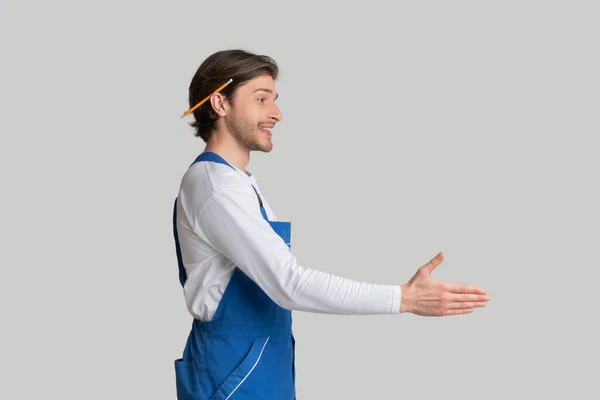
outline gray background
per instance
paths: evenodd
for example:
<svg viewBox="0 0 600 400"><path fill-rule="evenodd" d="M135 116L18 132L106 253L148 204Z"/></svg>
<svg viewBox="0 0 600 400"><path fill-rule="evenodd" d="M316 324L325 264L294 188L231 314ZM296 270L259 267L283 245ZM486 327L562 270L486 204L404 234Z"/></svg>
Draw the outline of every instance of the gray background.
<svg viewBox="0 0 600 400"><path fill-rule="evenodd" d="M303 265L360 280L401 285L440 250L447 256L433 275L440 279L483 286L493 298L487 307L467 316L432 318L412 316L338 316L296 313L298 399L431 398L592 398L597 391L598 225L599 43L597 2L520 1L334 2L127 2L7 1L0 12L1 69L2 271L0 286L2 321L0 398L29 399L45 395L65 399L175 399L173 359L180 357L191 324L178 281L171 222L172 204L184 171L204 145L180 116L187 108L187 86L200 63L217 49L240 48L274 57L282 71L276 86L284 119L274 131L274 150L269 154L253 154L250 166L279 218L293 221L293 250Z"/></svg>

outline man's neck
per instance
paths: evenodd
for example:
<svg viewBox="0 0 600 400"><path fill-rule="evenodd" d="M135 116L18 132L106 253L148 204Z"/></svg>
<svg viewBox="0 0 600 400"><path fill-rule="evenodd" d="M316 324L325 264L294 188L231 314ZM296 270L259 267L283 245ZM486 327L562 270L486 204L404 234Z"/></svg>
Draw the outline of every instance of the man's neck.
<svg viewBox="0 0 600 400"><path fill-rule="evenodd" d="M251 176L250 172L246 170L249 163L250 155L250 151L242 146L232 138L222 138L213 133L206 146L203 152L213 152L224 158L228 162L243 171L249 176Z"/></svg>

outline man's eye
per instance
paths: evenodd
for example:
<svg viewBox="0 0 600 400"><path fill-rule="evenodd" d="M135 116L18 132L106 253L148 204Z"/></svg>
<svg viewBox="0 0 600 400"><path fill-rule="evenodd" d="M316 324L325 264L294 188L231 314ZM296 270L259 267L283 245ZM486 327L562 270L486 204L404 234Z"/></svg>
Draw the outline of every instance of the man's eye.
<svg viewBox="0 0 600 400"><path fill-rule="evenodd" d="M264 103L265 98L258 98L258 101L262 103L263 101Z"/></svg>

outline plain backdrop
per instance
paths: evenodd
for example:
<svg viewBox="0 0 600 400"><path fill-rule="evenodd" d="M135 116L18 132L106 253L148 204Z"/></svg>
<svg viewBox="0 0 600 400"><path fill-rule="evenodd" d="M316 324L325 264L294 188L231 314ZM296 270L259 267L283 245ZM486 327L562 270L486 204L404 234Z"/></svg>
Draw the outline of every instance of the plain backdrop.
<svg viewBox="0 0 600 400"><path fill-rule="evenodd" d="M284 120L274 129L272 153L252 153L250 167L280 220L293 221L292 248L302 265L370 283L402 284L441 250L447 258L434 272L434 278L484 287L493 298L487 307L464 317L426 318L413 315L345 316L293 313L297 343L297 392L299 400L388 398L419 399L593 398L598 394L598 304L600 79L598 5L595 1L520 1L334 2L101 1L3 2L0 18L2 229L0 292L2 322L0 399L175 399L174 360L180 357L191 325L179 283L172 231L172 207L183 173L204 147L184 118L190 81L201 62L216 50L238 48L272 56L282 71L276 85Z"/></svg>

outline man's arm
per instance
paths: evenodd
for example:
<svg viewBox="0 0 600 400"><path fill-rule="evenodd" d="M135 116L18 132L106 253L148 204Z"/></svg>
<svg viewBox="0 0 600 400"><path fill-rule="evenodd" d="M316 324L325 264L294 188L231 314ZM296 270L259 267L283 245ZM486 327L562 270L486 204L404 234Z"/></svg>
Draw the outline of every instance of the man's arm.
<svg viewBox="0 0 600 400"><path fill-rule="evenodd" d="M288 309L331 314L394 314L400 312L400 304L401 290L400 285L382 285L355 281L313 269L302 267L286 244L274 231L260 213L256 196L252 191L241 188L216 189L212 196L195 216L195 223L200 226L214 248L228 258L262 288L268 296L280 306Z"/></svg>
<svg viewBox="0 0 600 400"><path fill-rule="evenodd" d="M273 230L260 213L256 196L249 187L218 189L194 218L196 224L200 224L214 248L228 258L264 290L271 299L284 308L304 311L333 314L391 314L406 312L424 316L444 316L470 313L476 308L485 306L490 299L485 290L478 287L436 280L430 274L444 259L442 252L417 270L411 280L402 286L382 285L355 281L313 269L302 267L284 242Z"/></svg>

